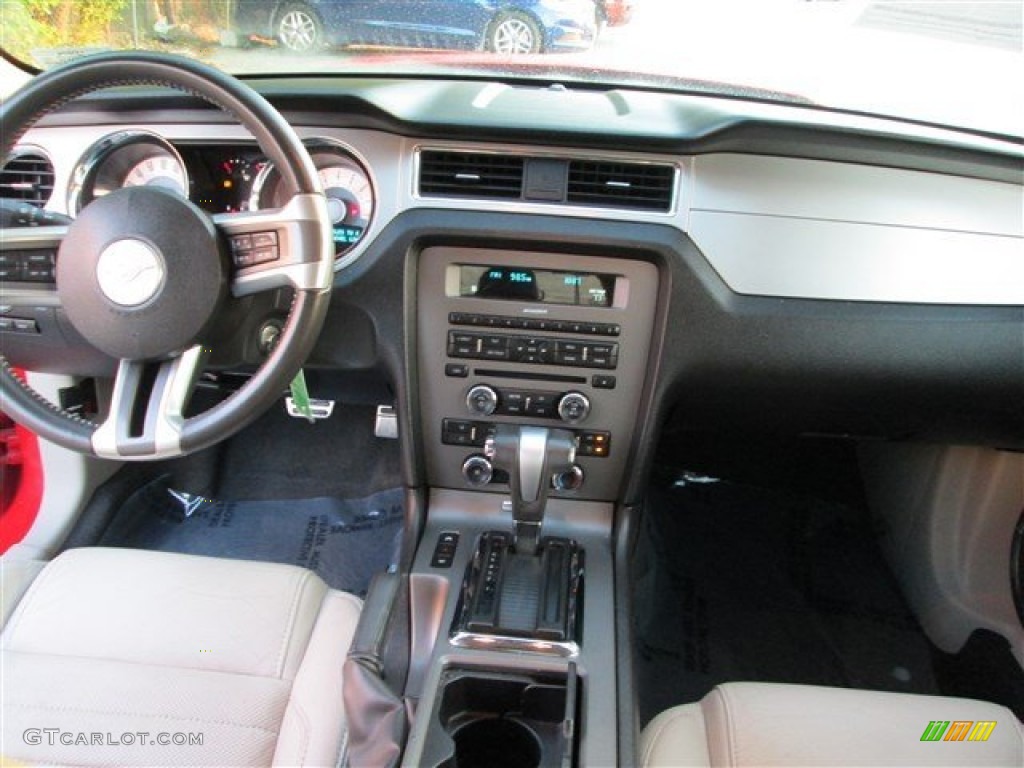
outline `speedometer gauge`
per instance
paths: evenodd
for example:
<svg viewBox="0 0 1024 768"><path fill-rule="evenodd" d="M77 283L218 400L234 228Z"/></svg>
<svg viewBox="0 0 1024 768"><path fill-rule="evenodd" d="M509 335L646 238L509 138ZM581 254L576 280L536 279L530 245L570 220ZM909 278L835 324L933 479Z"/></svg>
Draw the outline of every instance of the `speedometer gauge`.
<svg viewBox="0 0 1024 768"><path fill-rule="evenodd" d="M349 248L360 240L367 227L372 216L374 205L373 193L369 180L364 172L353 164L338 165L333 164L319 169L318 175L327 197L329 215L332 222L336 251L340 253Z"/></svg>
<svg viewBox="0 0 1024 768"><path fill-rule="evenodd" d="M172 190L183 196L186 194L187 182L184 169L177 159L166 155L149 157L134 165L126 174L123 183L124 187L139 186L155 186Z"/></svg>
<svg viewBox="0 0 1024 768"><path fill-rule="evenodd" d="M186 166L176 147L160 135L144 130L130 130L107 134L90 147L75 167L69 185L69 208L75 215L92 201L123 187L151 186L167 189L184 197L189 197L190 181Z"/></svg>
<svg viewBox="0 0 1024 768"><path fill-rule="evenodd" d="M328 212L332 225L336 257L351 251L362 240L372 221L375 207L374 189L367 172L352 156L340 148L328 143L317 143L310 146L312 159L318 171L318 176L327 198ZM255 181L250 204L251 209L265 209L283 206L287 201L287 195L278 172L269 163Z"/></svg>

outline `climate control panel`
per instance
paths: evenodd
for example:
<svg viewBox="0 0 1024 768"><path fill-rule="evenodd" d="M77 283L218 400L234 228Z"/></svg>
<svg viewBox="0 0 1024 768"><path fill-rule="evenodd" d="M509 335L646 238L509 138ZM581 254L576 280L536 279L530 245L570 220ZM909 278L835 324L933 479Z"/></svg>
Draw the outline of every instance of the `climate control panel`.
<svg viewBox="0 0 1024 768"><path fill-rule="evenodd" d="M578 391L558 391L510 388L501 388L481 383L472 386L468 389L465 402L469 415L481 418L493 415L514 416L526 416L541 419L558 419L569 424L577 424L583 422L591 411L591 402L587 395Z"/></svg>

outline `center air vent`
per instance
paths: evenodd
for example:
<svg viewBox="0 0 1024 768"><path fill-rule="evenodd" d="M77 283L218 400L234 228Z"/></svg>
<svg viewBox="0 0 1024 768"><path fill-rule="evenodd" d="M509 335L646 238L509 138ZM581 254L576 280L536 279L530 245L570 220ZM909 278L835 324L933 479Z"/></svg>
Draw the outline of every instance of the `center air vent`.
<svg viewBox="0 0 1024 768"><path fill-rule="evenodd" d="M44 207L49 200L54 188L54 169L48 158L37 150L15 149L8 157L7 161L0 170L0 198L19 200L38 207Z"/></svg>
<svg viewBox="0 0 1024 768"><path fill-rule="evenodd" d="M667 165L580 160L571 160L569 166L567 202L573 203L667 212L671 210L676 169Z"/></svg>
<svg viewBox="0 0 1024 768"><path fill-rule="evenodd" d="M506 155L441 151L423 151L420 156L420 171L419 190L421 195L481 198L517 199L521 197L524 163L524 158Z"/></svg>

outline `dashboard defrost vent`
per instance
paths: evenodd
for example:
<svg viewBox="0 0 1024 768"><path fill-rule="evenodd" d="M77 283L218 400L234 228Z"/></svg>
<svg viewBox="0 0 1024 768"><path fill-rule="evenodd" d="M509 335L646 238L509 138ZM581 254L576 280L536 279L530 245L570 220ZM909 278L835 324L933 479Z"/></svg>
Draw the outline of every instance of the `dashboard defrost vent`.
<svg viewBox="0 0 1024 768"><path fill-rule="evenodd" d="M498 154L439 151L423 151L420 156L419 193L424 196L517 199L521 197L525 158Z"/></svg>
<svg viewBox="0 0 1024 768"><path fill-rule="evenodd" d="M54 186L54 169L48 158L38 151L15 149L8 157L0 171L0 197L22 201L38 207L44 207L49 200Z"/></svg>
<svg viewBox="0 0 1024 768"><path fill-rule="evenodd" d="M675 167L664 165L582 160L571 160L569 166L567 202L621 208L666 212L671 211L675 179Z"/></svg>

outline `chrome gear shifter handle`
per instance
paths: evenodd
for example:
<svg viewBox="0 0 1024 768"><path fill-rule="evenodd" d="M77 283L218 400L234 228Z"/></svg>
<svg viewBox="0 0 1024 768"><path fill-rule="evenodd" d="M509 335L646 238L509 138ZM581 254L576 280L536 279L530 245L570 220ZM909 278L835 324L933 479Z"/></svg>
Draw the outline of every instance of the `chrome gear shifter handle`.
<svg viewBox="0 0 1024 768"><path fill-rule="evenodd" d="M525 426L497 425L494 436L488 439L485 452L495 468L508 472L511 492L511 507L515 524L516 552L532 555L536 553L552 475L568 471L573 467L576 451L576 438L569 430Z"/></svg>

